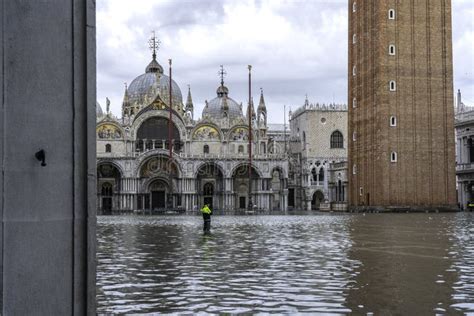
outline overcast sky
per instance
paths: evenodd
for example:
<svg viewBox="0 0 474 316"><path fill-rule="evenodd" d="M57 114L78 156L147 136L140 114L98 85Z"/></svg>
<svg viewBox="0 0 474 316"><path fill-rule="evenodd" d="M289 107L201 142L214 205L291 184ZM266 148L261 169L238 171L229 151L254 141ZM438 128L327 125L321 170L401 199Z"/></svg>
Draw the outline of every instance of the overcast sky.
<svg viewBox="0 0 474 316"><path fill-rule="evenodd" d="M248 76L247 65L252 64L253 92L254 99L257 103L262 87L271 123L283 123L283 104L294 109L303 105L306 93L311 103L326 102L347 103L347 0L253 0L139 0L97 0L97 98L105 111L105 97L111 99L111 110L115 115L120 116L125 82L129 83L143 72L151 58L148 42L153 29L162 44L158 52L158 61L168 74L168 58L173 59L173 78L180 86L185 103L188 83L191 87L195 110L195 117L200 117L205 100L214 99L220 79L217 74L222 63L227 73L225 81L229 91L229 96L245 105L248 99L247 80ZM464 103L474 106L474 0L453 0L454 88L462 90Z"/></svg>

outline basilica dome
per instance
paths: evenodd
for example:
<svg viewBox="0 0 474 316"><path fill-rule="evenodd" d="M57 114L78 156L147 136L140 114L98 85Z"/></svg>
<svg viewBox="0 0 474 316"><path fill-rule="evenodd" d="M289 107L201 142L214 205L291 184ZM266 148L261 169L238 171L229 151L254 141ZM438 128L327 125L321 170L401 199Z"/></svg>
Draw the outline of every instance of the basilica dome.
<svg viewBox="0 0 474 316"><path fill-rule="evenodd" d="M159 77L159 82L158 91L161 95L162 100L168 103L169 97L169 77L163 74L163 68L154 58L147 67L145 73L135 78L128 87L128 92L130 103L137 103L142 104L150 93L154 84L156 83L157 77ZM176 82L172 79L172 92L173 106L182 105L182 94L180 89Z"/></svg>
<svg viewBox="0 0 474 316"><path fill-rule="evenodd" d="M207 117L216 119L220 119L225 117L225 113L227 113L227 117L232 120L236 118L243 117L243 113L240 105L234 100L228 96L228 88L222 84L217 90L217 97L209 101L205 106L202 113L202 117Z"/></svg>

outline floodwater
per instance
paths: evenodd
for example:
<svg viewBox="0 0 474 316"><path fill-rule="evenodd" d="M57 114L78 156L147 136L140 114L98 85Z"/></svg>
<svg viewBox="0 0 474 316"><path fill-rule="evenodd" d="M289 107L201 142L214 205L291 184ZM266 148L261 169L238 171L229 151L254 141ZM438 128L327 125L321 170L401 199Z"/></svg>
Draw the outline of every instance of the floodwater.
<svg viewBox="0 0 474 316"><path fill-rule="evenodd" d="M145 216L99 217L97 231L97 297L98 313L233 313L345 313L385 315L392 314L407 315L474 314L474 213L451 214L328 214L281 216L212 216L212 235L202 235L202 218L198 216Z"/></svg>

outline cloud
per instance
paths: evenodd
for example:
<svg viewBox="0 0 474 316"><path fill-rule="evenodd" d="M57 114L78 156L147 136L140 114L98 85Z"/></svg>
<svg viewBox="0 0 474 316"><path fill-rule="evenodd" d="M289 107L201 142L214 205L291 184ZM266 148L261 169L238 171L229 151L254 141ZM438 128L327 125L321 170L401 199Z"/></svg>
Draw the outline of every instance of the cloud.
<svg viewBox="0 0 474 316"><path fill-rule="evenodd" d="M296 0L228 0L224 1L208 0L193 1L189 0L147 1L113 0L99 0L97 8L98 72L98 97L101 104L107 95L112 100L112 110L115 114L120 115L124 82L130 82L144 71L152 57L147 44L151 30L155 30L162 43L157 58L167 72L167 58L173 58L173 77L186 96L187 83L191 85L196 116L200 116L205 101L214 98L219 81L218 75L219 65L223 64L228 74L225 80L232 98L246 105L248 97L247 84L248 73L247 64L253 64L253 97L258 101L259 87L264 89L270 122L282 122L281 111L284 104L293 108L301 106L307 93L311 102L328 102L347 103L347 0L308 1ZM455 68L455 87L462 89L465 100L474 100L473 63L474 49L473 2L469 0L455 0L453 4L453 41Z"/></svg>

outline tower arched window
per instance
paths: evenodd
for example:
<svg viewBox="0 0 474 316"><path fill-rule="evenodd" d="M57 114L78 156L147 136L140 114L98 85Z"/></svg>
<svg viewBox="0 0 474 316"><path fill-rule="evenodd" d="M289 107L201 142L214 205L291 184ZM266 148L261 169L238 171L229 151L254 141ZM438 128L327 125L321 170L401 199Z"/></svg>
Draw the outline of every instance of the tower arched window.
<svg viewBox="0 0 474 316"><path fill-rule="evenodd" d="M331 134L330 143L330 148L344 148L343 140L343 136L341 132L339 131L335 131Z"/></svg>
<svg viewBox="0 0 474 316"><path fill-rule="evenodd" d="M352 11L355 12L356 12L357 8L357 5L356 1L354 1L352 7Z"/></svg>
<svg viewBox="0 0 474 316"><path fill-rule="evenodd" d="M397 120L395 116L391 116L390 119L390 126L393 127L397 126Z"/></svg>
<svg viewBox="0 0 474 316"><path fill-rule="evenodd" d="M396 82L392 80L392 81L389 82L389 90L393 92L394 90L395 92L397 88L396 86Z"/></svg>
<svg viewBox="0 0 474 316"><path fill-rule="evenodd" d="M357 35L355 34L353 34L353 38L352 43L355 44L356 44L357 40Z"/></svg>
<svg viewBox="0 0 474 316"><path fill-rule="evenodd" d="M358 107L357 106L357 100L354 96L352 104L353 109L354 108Z"/></svg>
<svg viewBox="0 0 474 316"><path fill-rule="evenodd" d="M388 12L388 17L390 20L394 20L396 15L395 12L395 10L394 9L390 9Z"/></svg>
<svg viewBox="0 0 474 316"><path fill-rule="evenodd" d="M203 153L205 154L209 154L209 145L205 144L207 145L204 145L203 149Z"/></svg>
<svg viewBox="0 0 474 316"><path fill-rule="evenodd" d="M389 55L393 55L392 56L396 54L396 52L395 45L389 45Z"/></svg>
<svg viewBox="0 0 474 316"><path fill-rule="evenodd" d="M106 144L105 147L105 152L110 153L111 153L111 144Z"/></svg>
<svg viewBox="0 0 474 316"><path fill-rule="evenodd" d="M356 66L353 66L353 76L356 76L356 72L357 72Z"/></svg>
<svg viewBox="0 0 474 316"><path fill-rule="evenodd" d="M397 154L396 152L392 152L391 155L391 161L392 163L397 162Z"/></svg>

